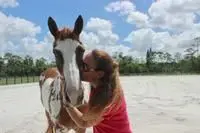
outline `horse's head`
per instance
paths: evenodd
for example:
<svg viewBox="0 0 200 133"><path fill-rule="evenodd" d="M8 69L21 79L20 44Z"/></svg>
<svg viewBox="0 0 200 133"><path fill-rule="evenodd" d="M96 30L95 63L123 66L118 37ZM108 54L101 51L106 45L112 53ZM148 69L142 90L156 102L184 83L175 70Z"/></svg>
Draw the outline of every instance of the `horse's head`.
<svg viewBox="0 0 200 133"><path fill-rule="evenodd" d="M83 60L82 62L83 55L85 50L80 40L79 41L79 36L83 28L83 20L81 16L78 16L77 20L75 22L74 29L72 30L68 28L58 29L57 25L54 19L51 17L48 18L48 26L50 31L54 38L53 47L53 52L55 56L56 61L56 65L61 75L64 76L65 80L65 87L64 91L65 97L66 98L70 100L73 105L77 104L78 100L82 94L84 92L83 91L80 86L81 86L81 75L80 70L83 66Z"/></svg>

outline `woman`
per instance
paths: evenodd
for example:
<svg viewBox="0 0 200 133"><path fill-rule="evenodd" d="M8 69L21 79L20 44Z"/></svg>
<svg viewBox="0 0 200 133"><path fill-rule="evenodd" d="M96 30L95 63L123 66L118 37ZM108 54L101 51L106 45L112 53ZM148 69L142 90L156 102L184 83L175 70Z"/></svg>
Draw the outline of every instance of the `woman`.
<svg viewBox="0 0 200 133"><path fill-rule="evenodd" d="M72 119L77 125L78 127L83 128L93 127L93 132L96 133L131 133L131 130L127 112L125 99L123 93L119 80L118 65L106 52L99 50L94 50L86 55L84 59L84 63L86 64L86 68L84 69L83 76L84 80L91 83L91 88L92 86L89 102L81 107L80 108L84 108L84 112L80 112L77 107L74 107L70 104L66 105L66 109Z"/></svg>

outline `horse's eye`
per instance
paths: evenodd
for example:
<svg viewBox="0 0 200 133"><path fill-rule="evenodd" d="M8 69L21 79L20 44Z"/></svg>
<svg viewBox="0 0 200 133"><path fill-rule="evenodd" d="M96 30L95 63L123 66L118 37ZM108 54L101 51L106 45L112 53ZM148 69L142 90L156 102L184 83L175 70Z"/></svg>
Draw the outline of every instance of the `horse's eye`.
<svg viewBox="0 0 200 133"><path fill-rule="evenodd" d="M53 49L53 53L56 55L58 55L60 51L56 49Z"/></svg>
<svg viewBox="0 0 200 133"><path fill-rule="evenodd" d="M83 63L84 69L86 71L89 69L87 64L85 63Z"/></svg>

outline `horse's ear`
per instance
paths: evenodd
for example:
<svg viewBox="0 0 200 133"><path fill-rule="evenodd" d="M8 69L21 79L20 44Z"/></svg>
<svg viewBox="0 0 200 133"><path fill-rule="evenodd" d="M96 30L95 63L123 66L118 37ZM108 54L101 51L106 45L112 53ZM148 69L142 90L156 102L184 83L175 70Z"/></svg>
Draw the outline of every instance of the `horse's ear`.
<svg viewBox="0 0 200 133"><path fill-rule="evenodd" d="M52 17L49 17L48 20L48 26L51 33L55 38L56 36L56 32L57 34L58 29L57 25L55 21Z"/></svg>
<svg viewBox="0 0 200 133"><path fill-rule="evenodd" d="M83 28L83 19L81 15L80 14L75 22L75 24L73 32L77 35L79 36Z"/></svg>

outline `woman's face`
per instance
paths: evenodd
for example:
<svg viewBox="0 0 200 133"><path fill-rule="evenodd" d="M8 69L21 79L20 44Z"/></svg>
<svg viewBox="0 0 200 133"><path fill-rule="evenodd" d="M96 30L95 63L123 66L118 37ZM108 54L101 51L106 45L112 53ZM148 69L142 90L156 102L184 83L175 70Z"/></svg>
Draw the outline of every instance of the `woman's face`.
<svg viewBox="0 0 200 133"><path fill-rule="evenodd" d="M92 52L89 52L88 55L87 53L83 59L84 64L85 62L85 68L83 74L83 80L89 82L95 82L100 78L103 76L103 72L102 71L98 71L94 70L96 69L96 63L93 56Z"/></svg>

